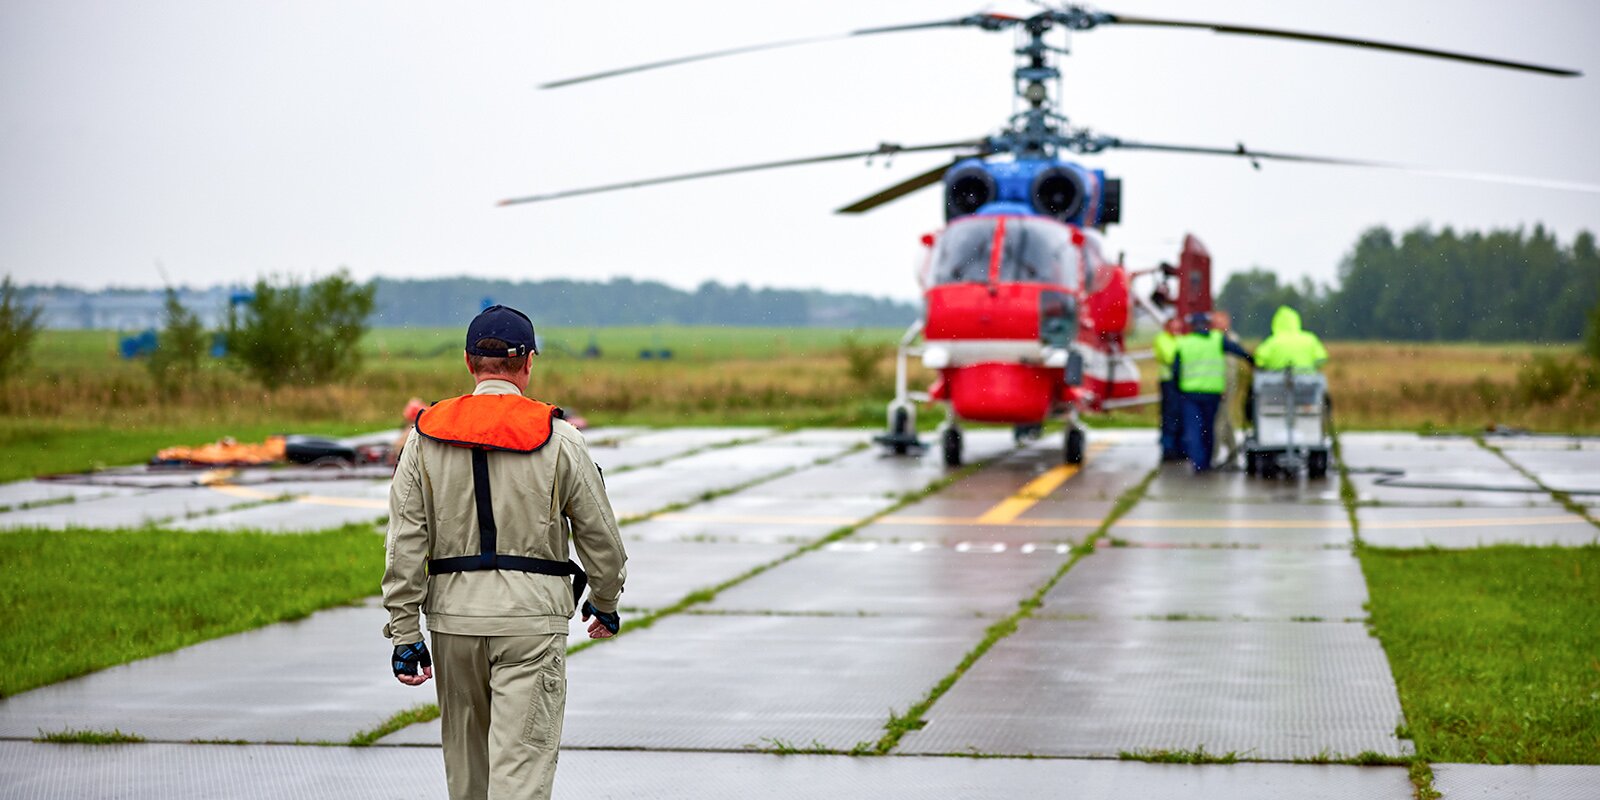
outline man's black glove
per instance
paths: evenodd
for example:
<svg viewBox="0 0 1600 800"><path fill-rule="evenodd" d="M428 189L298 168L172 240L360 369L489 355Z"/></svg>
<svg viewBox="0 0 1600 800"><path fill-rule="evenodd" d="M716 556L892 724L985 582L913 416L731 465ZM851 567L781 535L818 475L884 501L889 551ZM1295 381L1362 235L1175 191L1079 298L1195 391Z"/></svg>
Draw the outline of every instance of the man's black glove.
<svg viewBox="0 0 1600 800"><path fill-rule="evenodd" d="M582 620L586 621L592 616L598 619L605 628L613 635L618 634L620 627L620 612L603 612L599 610L589 601L585 601L582 608Z"/></svg>
<svg viewBox="0 0 1600 800"><path fill-rule="evenodd" d="M395 676L415 676L419 674L419 667L431 667L432 663L430 655L425 643L420 641L415 643L395 646L392 658L392 665Z"/></svg>

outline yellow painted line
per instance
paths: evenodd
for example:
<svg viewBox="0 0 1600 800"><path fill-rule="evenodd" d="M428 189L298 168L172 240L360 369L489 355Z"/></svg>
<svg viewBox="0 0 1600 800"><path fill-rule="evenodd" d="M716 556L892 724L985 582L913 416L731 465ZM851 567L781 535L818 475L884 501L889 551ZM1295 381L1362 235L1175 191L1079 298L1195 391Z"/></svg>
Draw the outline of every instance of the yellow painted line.
<svg viewBox="0 0 1600 800"><path fill-rule="evenodd" d="M1071 464L1062 464L1047 471L1025 485L1012 495L1001 501L976 519L978 525L1001 525L1010 523L1079 472L1081 465Z"/></svg>
<svg viewBox="0 0 1600 800"><path fill-rule="evenodd" d="M1030 508L1045 498L1080 471L1082 464L1062 464L1043 473L1022 487L1015 493L994 506L977 518L976 525L1003 525L1012 523ZM1102 443L1091 446L1085 454L1084 462L1110 445Z"/></svg>
<svg viewBox="0 0 1600 800"><path fill-rule="evenodd" d="M294 497L290 502L304 504L373 509L388 509L387 501L368 498L358 498L305 495ZM278 498L278 494L248 487L231 485L210 485L211 490L232 496L247 499L269 499Z"/></svg>
<svg viewBox="0 0 1600 800"><path fill-rule="evenodd" d="M969 526L981 524L1031 528L1050 528L1073 527L1095 528L1101 524L1101 519L1087 518L1015 519L1004 522L983 523L981 518L927 517L885 517L878 524L901 524L917 526Z"/></svg>

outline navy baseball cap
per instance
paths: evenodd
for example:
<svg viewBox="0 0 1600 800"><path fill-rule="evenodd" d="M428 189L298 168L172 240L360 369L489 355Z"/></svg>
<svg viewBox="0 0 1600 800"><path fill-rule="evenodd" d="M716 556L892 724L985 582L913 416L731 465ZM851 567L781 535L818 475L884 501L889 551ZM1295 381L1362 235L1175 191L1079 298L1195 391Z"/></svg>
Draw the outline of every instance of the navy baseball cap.
<svg viewBox="0 0 1600 800"><path fill-rule="evenodd" d="M1189 322L1191 329L1197 332L1209 332L1211 325L1210 315L1205 312L1192 312L1189 317Z"/></svg>
<svg viewBox="0 0 1600 800"><path fill-rule="evenodd" d="M467 330L465 352L471 355L487 357L512 358L538 352L534 329L530 319L523 313L511 307L500 305L493 305L483 311L472 320ZM507 343L508 350L489 350L476 347L476 342L487 338L498 339Z"/></svg>

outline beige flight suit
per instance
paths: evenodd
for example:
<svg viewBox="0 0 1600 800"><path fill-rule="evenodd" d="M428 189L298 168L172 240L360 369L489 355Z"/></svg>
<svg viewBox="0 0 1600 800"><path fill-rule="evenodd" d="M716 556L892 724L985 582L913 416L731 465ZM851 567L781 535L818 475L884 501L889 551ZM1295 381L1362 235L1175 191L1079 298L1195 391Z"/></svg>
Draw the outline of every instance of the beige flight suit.
<svg viewBox="0 0 1600 800"><path fill-rule="evenodd" d="M570 578L506 570L469 571L428 576L426 559L474 555L481 552L470 449L436 442L413 431L398 464L391 489L386 566L381 588L391 619L384 632L396 645L422 641L419 611L428 615L447 778L451 798L550 797L566 699L565 649L569 620L575 611ZM579 431L563 420L552 420L552 435L546 446L531 454L491 451L488 456L493 512L498 531L496 552L565 562L568 558L568 528L589 579L589 599L599 611L615 611L625 577L626 555L602 480ZM479 382L474 394L517 394L516 386L504 380Z"/></svg>

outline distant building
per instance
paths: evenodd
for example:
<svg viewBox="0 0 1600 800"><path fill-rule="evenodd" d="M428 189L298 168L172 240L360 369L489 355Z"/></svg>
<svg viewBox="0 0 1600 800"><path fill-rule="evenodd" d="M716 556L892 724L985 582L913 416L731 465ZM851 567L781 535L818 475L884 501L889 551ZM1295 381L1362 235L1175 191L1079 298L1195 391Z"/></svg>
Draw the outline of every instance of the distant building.
<svg viewBox="0 0 1600 800"><path fill-rule="evenodd" d="M163 290L136 290L114 289L93 292L67 288L24 288L23 297L25 302L43 309L39 321L48 329L103 329L129 331L161 327L165 295ZM225 323L230 290L224 286L198 290L183 288L177 290L179 301L209 328L219 327Z"/></svg>

